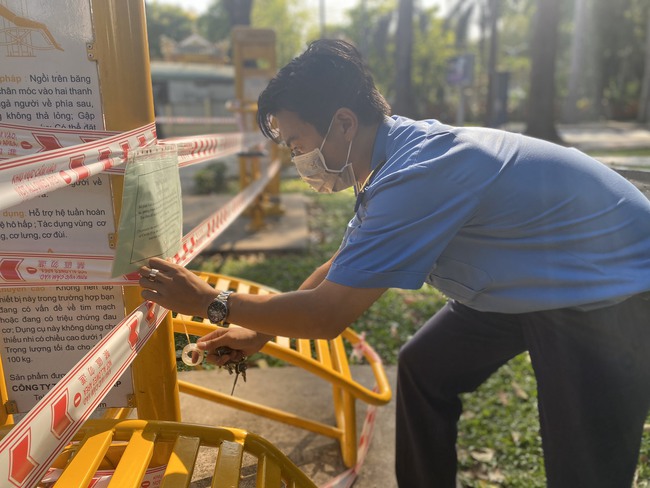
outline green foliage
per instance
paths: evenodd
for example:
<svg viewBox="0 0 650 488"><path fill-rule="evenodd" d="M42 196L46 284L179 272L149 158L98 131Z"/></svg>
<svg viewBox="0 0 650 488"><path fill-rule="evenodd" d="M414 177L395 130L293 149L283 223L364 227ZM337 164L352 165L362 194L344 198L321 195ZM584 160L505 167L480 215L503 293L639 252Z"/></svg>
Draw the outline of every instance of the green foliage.
<svg viewBox="0 0 650 488"><path fill-rule="evenodd" d="M257 28L271 28L275 30L276 36L276 51L278 68L286 64L303 49L303 24L310 18L298 0L254 0L251 15L251 26ZM197 27L202 36L214 42L229 39L231 26L229 15L223 0L214 0L204 15L199 16L197 23Z"/></svg>
<svg viewBox="0 0 650 488"><path fill-rule="evenodd" d="M227 188L226 171L226 164L222 162L217 162L210 164L196 172L194 176L195 192L197 194L206 194L223 192Z"/></svg>
<svg viewBox="0 0 650 488"><path fill-rule="evenodd" d="M149 1L145 3L147 31L150 54L150 58L157 58L161 57L160 44L160 37L164 35L177 41L179 41L189 36L192 32L195 19L192 14L177 6Z"/></svg>
<svg viewBox="0 0 650 488"><path fill-rule="evenodd" d="M620 118L628 118L636 114L636 105L640 92L644 66L646 30L649 6L647 0L621 0L614 2L607 0L595 0L594 5L593 47L596 58L597 88L596 96L601 97L601 103L607 117Z"/></svg>
<svg viewBox="0 0 650 488"><path fill-rule="evenodd" d="M387 99L391 98L393 93L395 66L395 43L390 30L397 6L396 0L371 0L364 3L360 1L356 7L350 9L348 13L350 20L349 24L341 29L344 37L348 39L356 45L362 53L372 73L378 88Z"/></svg>
<svg viewBox="0 0 650 488"><path fill-rule="evenodd" d="M455 54L453 34L443 28L443 23L436 8L420 9L413 20L414 29L412 61L412 81L413 93L419 117L439 117L446 109L444 100L445 76L447 59ZM362 53L374 77L376 85L389 102L395 97L396 46L393 26L396 21L397 2L393 0L373 0L361 3L349 10L350 24L342 28L342 34L356 44Z"/></svg>
<svg viewBox="0 0 650 488"><path fill-rule="evenodd" d="M516 357L491 377L474 393L463 395L463 413L458 427L459 431L458 440L459 477L465 487L477 488L505 486L515 488L541 488L546 487L538 419L536 383L528 353Z"/></svg>
<svg viewBox="0 0 650 488"><path fill-rule="evenodd" d="M298 0L254 0L251 22L253 27L260 28L271 28L275 30L276 36L276 51L278 68L282 67L303 50L303 34L304 24L310 19L307 12Z"/></svg>
<svg viewBox="0 0 650 488"><path fill-rule="evenodd" d="M200 35L212 42L217 42L225 39L229 39L231 26L230 25L230 18L222 0L215 0L208 8L206 12L197 19L197 29Z"/></svg>
<svg viewBox="0 0 650 488"><path fill-rule="evenodd" d="M452 119L452 110L447 106L443 95L446 85L447 60L456 54L453 44L453 34L443 28L443 20L437 16L437 9L433 8L421 12L414 32L412 78L412 85L414 97L417 102L419 113L419 117L444 119L448 121Z"/></svg>

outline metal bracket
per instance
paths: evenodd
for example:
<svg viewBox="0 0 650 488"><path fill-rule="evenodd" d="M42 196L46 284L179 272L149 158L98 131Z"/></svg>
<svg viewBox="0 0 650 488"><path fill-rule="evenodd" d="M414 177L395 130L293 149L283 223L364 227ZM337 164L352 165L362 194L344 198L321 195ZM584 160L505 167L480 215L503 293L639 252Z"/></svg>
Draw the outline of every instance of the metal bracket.
<svg viewBox="0 0 650 488"><path fill-rule="evenodd" d="M9 414L15 414L19 413L17 405L15 401L13 400L7 400L4 405L6 413Z"/></svg>
<svg viewBox="0 0 650 488"><path fill-rule="evenodd" d="M134 394L128 394L127 397L127 407L132 408L136 408L137 406L136 395Z"/></svg>
<svg viewBox="0 0 650 488"><path fill-rule="evenodd" d="M116 249L117 233L109 233L108 236L108 244L110 249Z"/></svg>
<svg viewBox="0 0 650 488"><path fill-rule="evenodd" d="M87 58L90 61L97 61L97 54L95 50L95 46L94 43L90 42L86 44Z"/></svg>

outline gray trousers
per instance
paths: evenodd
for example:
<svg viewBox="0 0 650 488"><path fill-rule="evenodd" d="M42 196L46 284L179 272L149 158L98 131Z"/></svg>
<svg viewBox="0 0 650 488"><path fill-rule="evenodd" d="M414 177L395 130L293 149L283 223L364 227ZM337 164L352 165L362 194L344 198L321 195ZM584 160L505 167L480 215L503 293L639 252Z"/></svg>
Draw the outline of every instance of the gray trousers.
<svg viewBox="0 0 650 488"><path fill-rule="evenodd" d="M616 305L586 312L567 309L521 314L507 314L479 312L452 301L426 323L400 351L398 373L396 435L396 475L400 488L454 488L457 465L456 452L457 424L462 408L459 394L473 391L501 366L523 351L529 351L538 386L538 404L548 488L619 488L631 486L638 459L643 426L650 406L650 298L644 293Z"/></svg>

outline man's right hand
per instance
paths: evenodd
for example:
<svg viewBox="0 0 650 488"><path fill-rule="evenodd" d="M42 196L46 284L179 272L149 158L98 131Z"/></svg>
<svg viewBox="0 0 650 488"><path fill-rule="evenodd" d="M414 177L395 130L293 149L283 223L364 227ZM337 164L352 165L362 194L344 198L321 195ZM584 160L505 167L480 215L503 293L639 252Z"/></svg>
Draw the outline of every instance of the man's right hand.
<svg viewBox="0 0 650 488"><path fill-rule="evenodd" d="M241 327L233 327L229 328L219 328L203 336L197 340L197 347L207 353L206 358L208 362L221 367L230 361L237 362L244 356L249 356L260 350L273 336L260 333ZM222 353L224 352L217 353L216 351L222 348L228 348L231 352Z"/></svg>

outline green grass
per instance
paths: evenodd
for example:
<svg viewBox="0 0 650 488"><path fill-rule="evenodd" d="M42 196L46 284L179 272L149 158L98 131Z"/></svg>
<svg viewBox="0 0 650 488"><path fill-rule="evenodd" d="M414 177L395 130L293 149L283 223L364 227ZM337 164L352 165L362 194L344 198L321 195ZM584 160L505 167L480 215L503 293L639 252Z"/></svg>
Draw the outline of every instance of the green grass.
<svg viewBox="0 0 650 488"><path fill-rule="evenodd" d="M603 149L588 151L589 155L596 158L606 156L614 156L637 157L650 157L650 148L645 148L629 148L625 149L617 148L607 149Z"/></svg>
<svg viewBox="0 0 650 488"><path fill-rule="evenodd" d="M481 488L491 487L534 488L546 486L545 481L537 409L536 383L527 353L522 354L511 361L496 373L474 393L463 396L464 410L459 426L458 454L459 460L459 475L464 487ZM282 192L301 191L308 195L312 243L309 252L205 258L194 264L205 271L218 272L256 281L283 291L294 290L318 266L331 257L338 247L345 227L353 211L354 199L352 191L329 195L319 195L307 190L305 185L297 180L283 181ZM437 311L444 303L444 297L430 287L424 287L418 291L389 290L354 324L355 331L365 333L367 340L387 364L396 364L399 347L406 342L425 320ZM640 466L635 487L650 488L650 433L646 432L643 441Z"/></svg>

